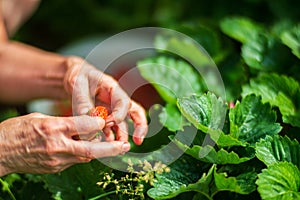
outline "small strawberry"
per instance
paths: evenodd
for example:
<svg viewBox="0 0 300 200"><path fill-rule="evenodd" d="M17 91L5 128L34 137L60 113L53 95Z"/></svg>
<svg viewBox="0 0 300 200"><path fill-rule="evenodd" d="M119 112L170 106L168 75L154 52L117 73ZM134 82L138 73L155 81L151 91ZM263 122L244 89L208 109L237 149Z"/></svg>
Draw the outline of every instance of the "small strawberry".
<svg viewBox="0 0 300 200"><path fill-rule="evenodd" d="M94 108L89 111L89 115L95 117L100 117L104 119L104 120L106 119L108 115L108 111L106 107L102 106L98 106Z"/></svg>

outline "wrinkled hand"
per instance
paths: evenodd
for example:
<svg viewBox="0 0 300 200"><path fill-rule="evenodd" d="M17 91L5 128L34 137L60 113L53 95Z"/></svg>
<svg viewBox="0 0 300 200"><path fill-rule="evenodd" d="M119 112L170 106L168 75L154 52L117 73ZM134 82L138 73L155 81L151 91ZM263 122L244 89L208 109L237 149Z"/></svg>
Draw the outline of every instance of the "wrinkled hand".
<svg viewBox="0 0 300 200"><path fill-rule="evenodd" d="M72 103L73 111L80 115L86 114L91 109L95 107L95 105L105 105L111 110L111 114L107 118L104 130L106 141L113 141L115 140L127 142L128 140L128 128L125 119L128 115L133 120L134 126L133 140L138 146L142 143L148 129L145 111L142 107L128 97L128 96L121 88L115 79L98 70L94 67L80 59L81 58L71 57L68 64L69 67L66 73L64 81L64 87L68 94L72 96Z"/></svg>
<svg viewBox="0 0 300 200"><path fill-rule="evenodd" d="M74 140L74 136L82 136L91 134L103 129L105 123L103 119L85 115L73 117L54 117L36 113L25 115L25 116L13 118L5 121L0 124L0 143L1 147L0 158L0 176L13 172L24 173L53 173L58 172L76 163L89 162L91 159L122 154L129 151L130 147L129 143L120 141L106 142L96 141Z"/></svg>

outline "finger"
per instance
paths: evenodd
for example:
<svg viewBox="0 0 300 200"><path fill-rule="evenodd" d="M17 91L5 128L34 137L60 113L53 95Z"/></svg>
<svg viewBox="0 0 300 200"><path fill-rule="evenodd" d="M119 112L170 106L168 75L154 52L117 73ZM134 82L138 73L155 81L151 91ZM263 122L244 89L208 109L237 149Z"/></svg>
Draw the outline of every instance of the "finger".
<svg viewBox="0 0 300 200"><path fill-rule="evenodd" d="M126 118L128 111L129 110L131 106L131 102L129 97L127 95L121 88L120 86L116 86L112 92L112 112L111 114L107 119L106 121L109 122L110 118L109 118L111 115L112 117L111 119L117 124L121 123Z"/></svg>
<svg viewBox="0 0 300 200"><path fill-rule="evenodd" d="M51 128L64 133L66 136L71 137L75 135L82 135L87 134L87 135L95 133L103 129L105 125L105 121L102 118L98 117L92 117L85 115L81 115L83 116L69 117L56 117L52 119L47 123L47 127Z"/></svg>
<svg viewBox="0 0 300 200"><path fill-rule="evenodd" d="M72 154L68 154L66 157L66 155L63 157L61 157L62 161L63 161L65 166L68 167L74 164L80 163L84 163L89 162L93 159L79 156L75 156Z"/></svg>
<svg viewBox="0 0 300 200"><path fill-rule="evenodd" d="M81 115L87 114L89 110L91 110L94 106L94 104L92 103L90 91L89 80L83 75L78 75L74 86L72 95L73 97L72 101L72 105L76 113L76 114Z"/></svg>
<svg viewBox="0 0 300 200"><path fill-rule="evenodd" d="M111 128L112 127L105 127L103 130L105 138L105 141L109 141L108 142L116 140L115 139L114 133Z"/></svg>
<svg viewBox="0 0 300 200"><path fill-rule="evenodd" d="M112 126L120 123L126 118L128 111L130 107L130 99L127 94L120 86L117 82L116 80L109 76L105 75L103 75L101 85L99 85L99 88L97 98L103 102L107 104L111 105L111 114L107 117L106 121L108 126Z"/></svg>
<svg viewBox="0 0 300 200"><path fill-rule="evenodd" d="M41 161L40 162L43 166L44 169L53 173L55 173L63 170L75 164L80 163L90 162L91 160L91 158L82 157L78 156L75 156L71 154L60 154L55 157L55 158L47 160Z"/></svg>
<svg viewBox="0 0 300 200"><path fill-rule="evenodd" d="M66 91L69 95L72 95L73 107L75 112L80 115L82 114L86 114L89 110L89 109L93 108L93 104L90 98L89 86L89 82L87 77L86 76L91 69L90 65L80 58L74 57L70 57L67 61L67 66L69 66L64 79L64 87Z"/></svg>
<svg viewBox="0 0 300 200"><path fill-rule="evenodd" d="M79 134L72 136L73 139L78 140L85 140L89 141L94 140L97 136L98 132L91 132L93 133L83 134Z"/></svg>
<svg viewBox="0 0 300 200"><path fill-rule="evenodd" d="M44 173L57 173L62 171L70 167L75 164L82 163L86 163L91 161L93 159L81 157L77 156L65 155L60 158L61 161L61 164L58 164L60 161L58 160L54 160L54 162L50 161L47 165L43 166L43 167L45 171ZM38 173L43 173L42 171ZM57 166L56 164L57 163Z"/></svg>
<svg viewBox="0 0 300 200"><path fill-rule="evenodd" d="M116 125L113 127L112 128L114 131L116 135L116 140L119 141L128 142L128 126L126 122L125 121L121 122L122 123Z"/></svg>
<svg viewBox="0 0 300 200"><path fill-rule="evenodd" d="M106 157L120 155L125 153L129 151L130 149L130 144L119 141L107 142L99 142L79 141L75 141L71 141L72 145L72 149L70 149L73 155L79 156L85 158L90 158L90 159Z"/></svg>
<svg viewBox="0 0 300 200"><path fill-rule="evenodd" d="M143 141L146 135L148 130L148 126L146 117L146 113L144 109L139 105L136 102L132 101L132 105L130 111L129 109L129 114L134 123L134 127L135 129L133 135L133 139L134 143L138 145L142 144Z"/></svg>
<svg viewBox="0 0 300 200"><path fill-rule="evenodd" d="M81 70L82 67L84 62L81 58L74 57L70 57L67 59L67 63L68 69L65 74L63 82L64 86L65 89L67 93L71 95L73 91L74 86L76 81L77 76Z"/></svg>

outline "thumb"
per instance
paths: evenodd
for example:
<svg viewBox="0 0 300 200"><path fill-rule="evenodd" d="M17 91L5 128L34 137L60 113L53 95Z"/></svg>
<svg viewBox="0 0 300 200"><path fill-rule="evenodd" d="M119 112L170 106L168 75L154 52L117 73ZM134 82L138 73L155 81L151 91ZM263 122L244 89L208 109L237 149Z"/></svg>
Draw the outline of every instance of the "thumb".
<svg viewBox="0 0 300 200"><path fill-rule="evenodd" d="M89 82L86 76L85 75L88 70L89 70L87 66L86 68L86 63L81 58L73 57L74 56L67 58L67 63L68 69L65 75L64 80L64 87L67 93L72 96L72 102L73 112L78 115L86 114L90 109L94 107L91 99L89 87Z"/></svg>
<svg viewBox="0 0 300 200"><path fill-rule="evenodd" d="M72 152L75 156L78 156L92 159L105 157L121 155L129 151L130 149L130 144L127 142L116 141L108 142L96 142L82 141L78 141L72 140L73 145Z"/></svg>
<svg viewBox="0 0 300 200"><path fill-rule="evenodd" d="M72 100L72 102L73 110L76 114L81 115L87 114L89 110L91 110L94 106L93 102L92 104L91 96L89 88L89 83L88 79L84 76L79 75L76 80L76 82L73 89Z"/></svg>

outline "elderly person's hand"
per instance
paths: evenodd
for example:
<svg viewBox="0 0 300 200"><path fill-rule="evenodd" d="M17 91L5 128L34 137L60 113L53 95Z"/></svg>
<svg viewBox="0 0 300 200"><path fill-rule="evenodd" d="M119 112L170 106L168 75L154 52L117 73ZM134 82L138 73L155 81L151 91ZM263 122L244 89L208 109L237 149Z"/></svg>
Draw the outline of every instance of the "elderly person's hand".
<svg viewBox="0 0 300 200"><path fill-rule="evenodd" d="M127 115L132 119L135 127L133 134L133 139L136 144L141 144L148 128L144 109L129 98L114 79L86 63L82 59L62 56L43 51L23 44L12 42L5 42L0 45L0 84L0 102L17 104L27 102L33 99L45 98L56 99L64 99L68 97L73 99L74 110L77 116L67 118L61 117L52 117L39 114L34 114L13 118L0 123L0 176L14 172L43 173L50 173L60 171L67 167L79 162L87 162L93 158L117 155L124 153L130 150L126 120ZM86 112L100 103L110 108L110 114L105 121L98 117L88 117ZM104 141L97 140L95 133L102 130L105 134Z"/></svg>
<svg viewBox="0 0 300 200"><path fill-rule="evenodd" d="M128 141L128 129L126 121L127 116L131 118L134 124L133 140L138 146L142 143L148 128L145 111L142 107L128 97L115 80L79 58L75 57L67 57L52 53L21 43L10 41L7 33L12 32L20 22L17 16L25 16L27 12L19 15L14 13L15 18L12 20L8 7L18 11L19 6L13 7L12 1L8 1L4 4L0 0L0 103L11 104L22 104L35 99L43 98L60 100L61 99L72 98L73 111L76 116L70 117L54 117L36 113L10 119L0 123L0 176L13 172L44 173L52 173L60 171L76 163L87 162L91 159L122 154L130 150L130 145ZM110 110L110 114L105 121L101 118L88 116L88 111L98 105L104 105ZM104 142L95 137L99 131L104 131Z"/></svg>
<svg viewBox="0 0 300 200"><path fill-rule="evenodd" d="M6 120L0 124L0 144L1 148L0 169L0 176L10 173L16 172L23 173L53 173L58 172L76 163L89 162L91 159L122 154L128 151L130 147L129 143L120 141L107 142L78 140L72 138L96 132L104 128L105 123L103 119L96 117L83 116L69 117L53 117L37 113L31 114Z"/></svg>
<svg viewBox="0 0 300 200"><path fill-rule="evenodd" d="M128 96L121 88L115 79L105 74L81 59L76 57L70 57L67 64L68 68L64 78L64 86L66 91L72 98L72 102L73 110L76 114L81 115L87 114L89 110L95 107L95 105L105 105L112 113L107 117L104 131L106 140L109 141L117 140L126 142L128 139L128 134L127 125L125 119L128 115L132 119L134 124L133 140L138 146L142 143L148 128L145 111L142 107L128 97ZM113 135L115 131L116 137Z"/></svg>

